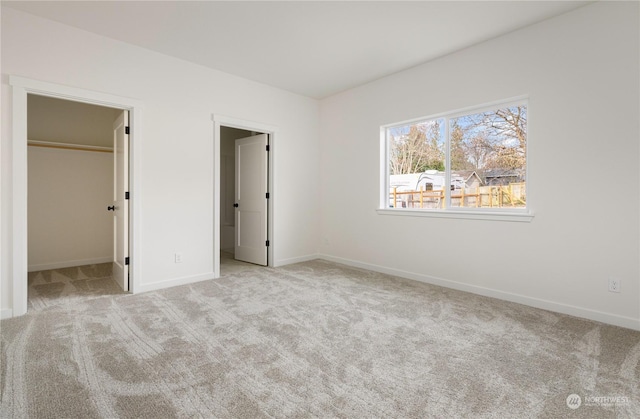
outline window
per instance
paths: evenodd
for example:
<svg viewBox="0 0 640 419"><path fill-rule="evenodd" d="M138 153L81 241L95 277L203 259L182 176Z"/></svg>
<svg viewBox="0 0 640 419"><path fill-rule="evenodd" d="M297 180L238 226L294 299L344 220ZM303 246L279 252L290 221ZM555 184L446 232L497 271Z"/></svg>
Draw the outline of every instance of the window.
<svg viewBox="0 0 640 419"><path fill-rule="evenodd" d="M428 213L469 213L528 214L526 189L527 175L527 101L517 101L398 124L381 127L381 136L384 143L384 178L381 202L381 209L412 210Z"/></svg>

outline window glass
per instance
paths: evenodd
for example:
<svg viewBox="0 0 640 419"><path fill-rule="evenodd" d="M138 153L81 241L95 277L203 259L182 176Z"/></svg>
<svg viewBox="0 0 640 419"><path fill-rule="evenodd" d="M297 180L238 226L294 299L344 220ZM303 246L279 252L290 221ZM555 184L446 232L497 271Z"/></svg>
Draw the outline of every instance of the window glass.
<svg viewBox="0 0 640 419"><path fill-rule="evenodd" d="M397 125L386 128L387 163L389 208L431 209L465 208L484 209L503 209L526 208L526 185L527 107L524 102L508 106L500 106L487 110L423 120L404 125Z"/></svg>
<svg viewBox="0 0 640 419"><path fill-rule="evenodd" d="M397 208L438 208L442 207L443 198L441 194L445 179L443 175L445 168L446 155L445 132L445 119L433 119L412 124L388 128L387 137L389 144L389 164L390 207Z"/></svg>

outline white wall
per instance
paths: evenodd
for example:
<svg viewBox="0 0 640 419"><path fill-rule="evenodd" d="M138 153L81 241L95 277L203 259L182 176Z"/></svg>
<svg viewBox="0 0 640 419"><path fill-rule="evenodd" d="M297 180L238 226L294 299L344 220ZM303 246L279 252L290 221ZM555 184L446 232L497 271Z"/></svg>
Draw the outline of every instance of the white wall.
<svg viewBox="0 0 640 419"><path fill-rule="evenodd" d="M558 17L326 99L321 102L322 180L322 233L320 251L330 258L444 285L637 328L640 313L639 264L639 54L638 3L599 2ZM531 223L387 216L375 213L379 203L379 126L522 95L529 95L529 203L536 216ZM616 294L606 291L609 275L622 279L622 293ZM571 181L570 195L559 185Z"/></svg>
<svg viewBox="0 0 640 419"><path fill-rule="evenodd" d="M120 110L43 96L28 95L28 140L56 142L92 146L113 147L113 124L122 111Z"/></svg>
<svg viewBox="0 0 640 419"><path fill-rule="evenodd" d="M318 188L319 106L317 101L189 63L6 8L2 12L2 250L1 309L11 309L11 230L10 226L11 168L11 89L6 76L11 74L58 84L133 98L143 103L142 136L133 140L141 142L141 174L139 194L136 198L141 212L139 241L140 290L150 289L213 277L213 123L211 117L213 113L277 127L278 136L274 154L276 175L274 189L274 263L281 264L316 254L318 239L318 198L314 195L299 201L298 192L303 186ZM174 264L174 252L183 252L183 263ZM308 177L296 176L302 172L310 173Z"/></svg>
<svg viewBox="0 0 640 419"><path fill-rule="evenodd" d="M113 201L113 154L109 153L35 147L28 147L28 251L29 271L40 270L113 261L113 213L106 210Z"/></svg>

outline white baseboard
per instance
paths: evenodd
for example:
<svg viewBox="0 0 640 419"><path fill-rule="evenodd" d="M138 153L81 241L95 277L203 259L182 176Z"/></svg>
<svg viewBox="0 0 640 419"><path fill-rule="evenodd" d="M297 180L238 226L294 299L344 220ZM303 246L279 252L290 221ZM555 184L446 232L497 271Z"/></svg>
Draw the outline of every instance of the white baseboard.
<svg viewBox="0 0 640 419"><path fill-rule="evenodd" d="M138 293L152 291L183 285L214 279L214 272L210 272L202 274L167 280L153 283L140 285L137 289L133 290L134 293Z"/></svg>
<svg viewBox="0 0 640 419"><path fill-rule="evenodd" d="M113 256L105 256L107 257L94 258L78 260L73 260L58 262L47 263L43 264L29 265L27 270L30 272L46 270L67 268L68 267L72 267L88 265L104 263L113 262Z"/></svg>
<svg viewBox="0 0 640 419"><path fill-rule="evenodd" d="M273 265L273 267L277 267L298 263L304 262L320 258L322 258L320 255L316 254L310 254L312 255L307 255L299 257L284 259L275 261Z"/></svg>
<svg viewBox="0 0 640 419"><path fill-rule="evenodd" d="M517 303L546 310L596 321L635 330L640 330L640 319L632 318L569 305L531 297L463 283L445 279L381 266L333 256L325 254L320 254L316 257L329 261L391 275L426 283L498 299Z"/></svg>
<svg viewBox="0 0 640 419"><path fill-rule="evenodd" d="M5 319L13 317L13 313L12 309L1 309L0 312L0 320L3 319Z"/></svg>

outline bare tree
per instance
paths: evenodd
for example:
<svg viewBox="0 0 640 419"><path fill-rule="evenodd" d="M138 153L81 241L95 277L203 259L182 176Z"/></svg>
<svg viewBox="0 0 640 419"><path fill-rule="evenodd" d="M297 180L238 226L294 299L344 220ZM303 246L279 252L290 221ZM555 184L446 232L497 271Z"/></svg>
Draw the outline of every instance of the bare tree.
<svg viewBox="0 0 640 419"><path fill-rule="evenodd" d="M495 143L499 142L503 145L518 149L518 151L524 155L526 151L527 135L527 108L524 106L513 106L469 116L474 126L481 129L486 132L488 137Z"/></svg>
<svg viewBox="0 0 640 419"><path fill-rule="evenodd" d="M486 112L462 116L451 120L450 130L450 158L452 170L475 170L481 172L491 169L524 169L526 164L527 126L527 106L513 106ZM443 120L433 120L406 126L389 129L390 141L390 174L399 174L420 173L430 169L443 170L445 161L444 144L440 131Z"/></svg>
<svg viewBox="0 0 640 419"><path fill-rule="evenodd" d="M427 121L427 122L415 124L390 130L390 168L391 174L401 174L420 173L430 169L444 170L444 150L442 149L440 135L440 123L437 121Z"/></svg>
<svg viewBox="0 0 640 419"><path fill-rule="evenodd" d="M524 169L526 162L526 150L527 110L525 106L513 106L482 113L464 116L454 120L453 127L458 127L462 138L456 145L464 154L464 158L457 158L472 164L475 169L479 171L498 168L505 169ZM458 120L464 120L463 129ZM452 136L452 153L455 142ZM454 128L452 135L456 132Z"/></svg>
<svg viewBox="0 0 640 419"><path fill-rule="evenodd" d="M463 144L463 150L464 150L468 160L473 166L475 170L485 169L488 161L491 157L493 151L493 147L490 143L485 135L480 134L471 138Z"/></svg>

